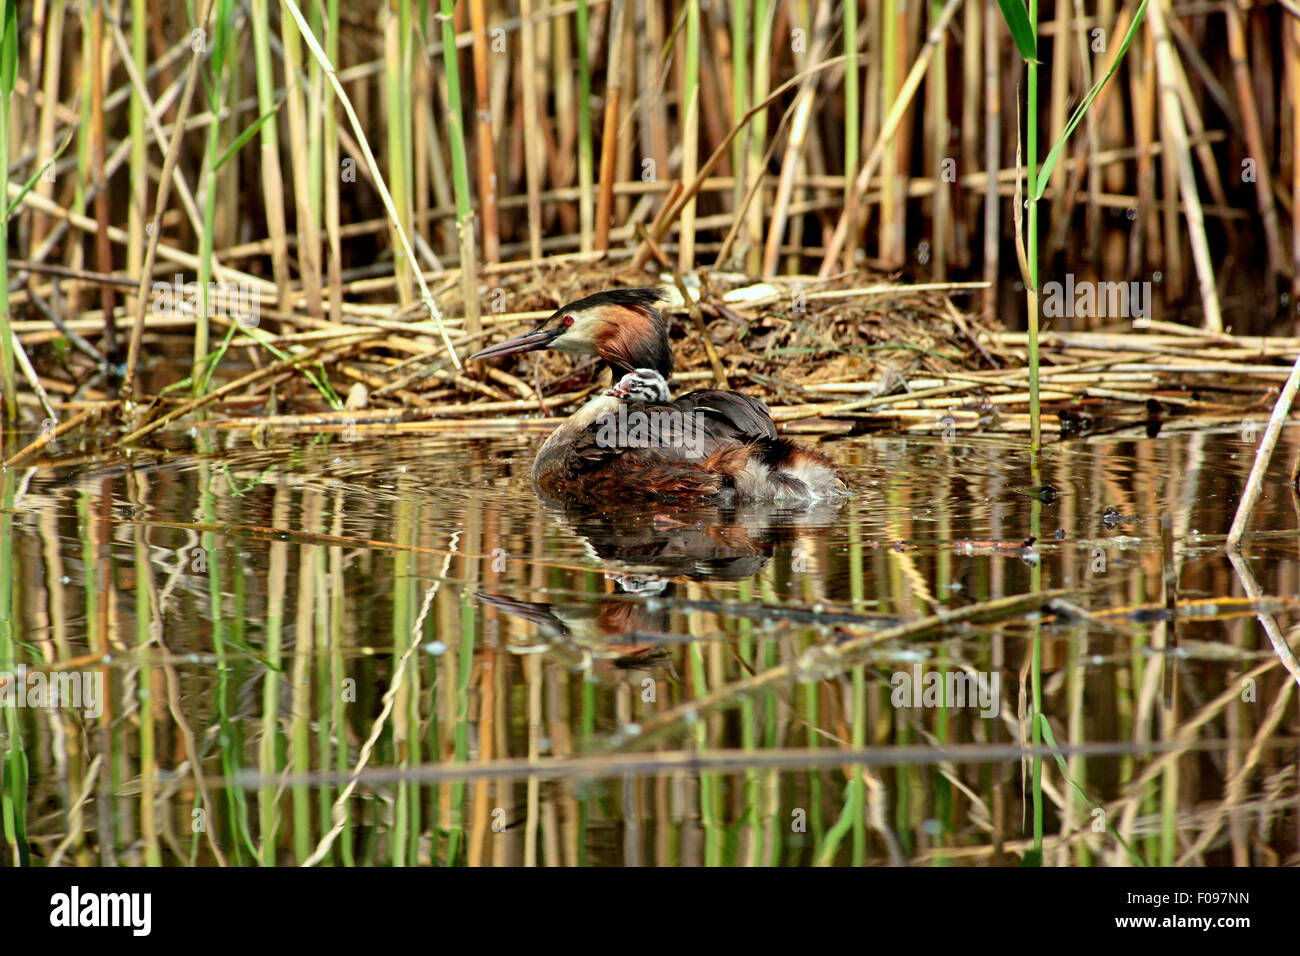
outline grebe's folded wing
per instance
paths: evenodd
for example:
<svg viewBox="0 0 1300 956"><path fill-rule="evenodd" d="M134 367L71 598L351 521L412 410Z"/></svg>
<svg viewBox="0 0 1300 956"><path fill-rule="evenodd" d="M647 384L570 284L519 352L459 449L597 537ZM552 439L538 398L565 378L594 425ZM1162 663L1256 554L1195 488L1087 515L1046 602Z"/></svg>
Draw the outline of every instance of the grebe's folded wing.
<svg viewBox="0 0 1300 956"><path fill-rule="evenodd" d="M685 414L700 412L710 420L710 431L720 438L727 437L742 441L773 440L778 437L775 424L766 405L759 400L739 392L712 389L692 391L671 403Z"/></svg>

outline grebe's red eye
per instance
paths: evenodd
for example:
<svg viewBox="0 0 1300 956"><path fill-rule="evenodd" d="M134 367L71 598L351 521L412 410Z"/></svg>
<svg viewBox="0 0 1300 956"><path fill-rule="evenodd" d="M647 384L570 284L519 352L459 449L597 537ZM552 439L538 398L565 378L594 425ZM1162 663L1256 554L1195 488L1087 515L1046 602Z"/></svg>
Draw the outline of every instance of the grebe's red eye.
<svg viewBox="0 0 1300 956"><path fill-rule="evenodd" d="M574 320L573 316L569 315L565 315L562 320L563 324L566 328L570 327L574 324Z"/></svg>

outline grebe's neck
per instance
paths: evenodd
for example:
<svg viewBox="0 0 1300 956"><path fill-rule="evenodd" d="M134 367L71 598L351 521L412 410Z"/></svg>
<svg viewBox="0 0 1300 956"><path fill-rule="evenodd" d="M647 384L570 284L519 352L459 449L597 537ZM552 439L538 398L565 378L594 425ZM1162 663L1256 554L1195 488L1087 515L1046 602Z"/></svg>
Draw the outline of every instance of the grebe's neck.
<svg viewBox="0 0 1300 956"><path fill-rule="evenodd" d="M663 320L656 309L651 314L627 312L616 321L609 323L600 339L595 344L595 353L612 368L614 381L639 369L653 369L667 380L672 376L674 361Z"/></svg>

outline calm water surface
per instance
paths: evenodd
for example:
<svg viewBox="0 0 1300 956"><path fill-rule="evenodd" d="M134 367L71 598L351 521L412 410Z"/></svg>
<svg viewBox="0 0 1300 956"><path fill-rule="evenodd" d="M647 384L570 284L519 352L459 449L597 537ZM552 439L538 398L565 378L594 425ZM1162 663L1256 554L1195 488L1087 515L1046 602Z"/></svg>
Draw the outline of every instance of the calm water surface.
<svg viewBox="0 0 1300 956"><path fill-rule="evenodd" d="M1285 430L1240 571L1221 549L1258 437L1230 428L1079 439L1050 448L1036 477L1019 440L863 437L823 444L851 476L853 499L808 510L543 507L527 479L538 436L266 439L263 449L219 432L225 450L197 453L188 436L176 450L89 459L4 472L0 669L11 693L74 675L82 706L0 707L4 864L745 864L1019 865L1041 818L1045 865L1150 863L1270 865L1300 862L1296 682L1281 639L1300 637L1300 539L1287 477L1300 429ZM1041 797L1032 788L1034 690L1060 755L1043 758ZM1068 591L941 623L925 620L995 599L1052 590ZM1177 613L1168 614L1164 580L1177 575ZM1169 519L1173 559L1162 554L1161 518Z"/></svg>

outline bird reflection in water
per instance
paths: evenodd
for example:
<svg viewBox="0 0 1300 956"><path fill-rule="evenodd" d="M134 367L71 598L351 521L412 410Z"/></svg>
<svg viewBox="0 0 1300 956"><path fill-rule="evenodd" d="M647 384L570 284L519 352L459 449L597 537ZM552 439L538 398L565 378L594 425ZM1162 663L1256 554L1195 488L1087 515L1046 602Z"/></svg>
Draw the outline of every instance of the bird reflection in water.
<svg viewBox="0 0 1300 956"><path fill-rule="evenodd" d="M753 577L782 549L828 533L844 504L842 500L815 502L792 508L753 503L730 506L706 505L620 508L571 502L550 502L550 509L584 544L604 570L612 591L556 603L525 601L510 595L480 593L476 596L488 606L535 625L535 634L522 640L512 636L509 648L516 653L548 653L572 667L612 679L630 670L673 670L668 645L692 639L670 633L671 615L678 605L677 588L686 581L740 581Z"/></svg>

